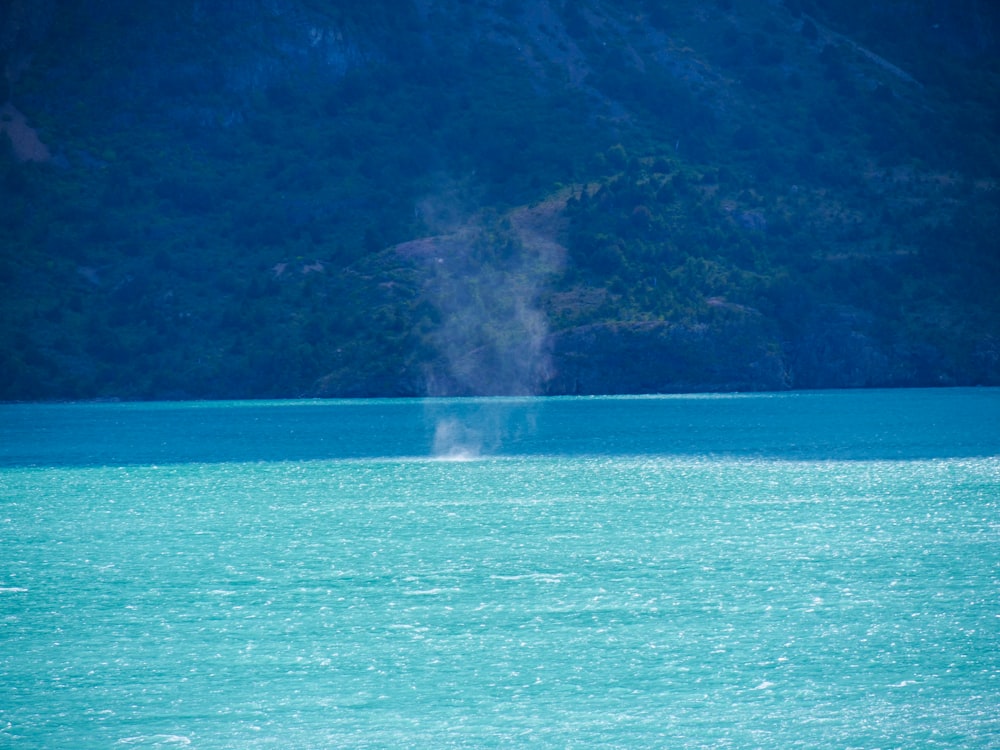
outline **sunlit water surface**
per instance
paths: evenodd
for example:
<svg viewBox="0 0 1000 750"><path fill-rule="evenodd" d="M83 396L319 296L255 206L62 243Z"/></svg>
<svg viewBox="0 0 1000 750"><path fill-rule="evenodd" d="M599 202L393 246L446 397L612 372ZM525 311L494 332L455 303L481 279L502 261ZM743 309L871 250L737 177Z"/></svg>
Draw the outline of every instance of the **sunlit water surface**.
<svg viewBox="0 0 1000 750"><path fill-rule="evenodd" d="M15 748L400 748L497 747L832 748L999 747L1000 734L1000 390L826 392L703 397L0 406L0 745Z"/></svg>

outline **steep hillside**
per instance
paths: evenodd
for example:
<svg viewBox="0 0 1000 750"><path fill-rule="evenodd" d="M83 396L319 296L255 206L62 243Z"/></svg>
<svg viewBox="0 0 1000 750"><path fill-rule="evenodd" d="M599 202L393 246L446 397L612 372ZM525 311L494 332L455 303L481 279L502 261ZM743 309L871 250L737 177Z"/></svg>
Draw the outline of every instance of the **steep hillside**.
<svg viewBox="0 0 1000 750"><path fill-rule="evenodd" d="M0 58L5 70L0 180L0 398L136 398L624 392L1000 383L1000 145L1000 12L989 2L686 1L430 0L248 0L240 3L13 0L0 7Z"/></svg>

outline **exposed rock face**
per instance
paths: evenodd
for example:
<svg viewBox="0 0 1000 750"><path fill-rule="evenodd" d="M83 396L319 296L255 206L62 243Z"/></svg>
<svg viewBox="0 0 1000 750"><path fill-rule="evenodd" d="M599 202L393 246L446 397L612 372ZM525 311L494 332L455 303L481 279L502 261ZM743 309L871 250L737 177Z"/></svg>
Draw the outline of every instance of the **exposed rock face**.
<svg viewBox="0 0 1000 750"><path fill-rule="evenodd" d="M27 161L44 162L50 160L50 153L47 147L40 139L37 133L27 122L25 116L12 105L8 103L0 107L0 136L5 136L9 139L14 156L17 160L23 162Z"/></svg>

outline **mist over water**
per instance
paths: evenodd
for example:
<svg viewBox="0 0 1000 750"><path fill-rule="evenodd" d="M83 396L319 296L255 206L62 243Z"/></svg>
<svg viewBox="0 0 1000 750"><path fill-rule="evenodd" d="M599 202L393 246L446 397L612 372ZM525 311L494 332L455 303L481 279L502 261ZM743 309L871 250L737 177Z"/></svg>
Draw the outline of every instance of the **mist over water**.
<svg viewBox="0 0 1000 750"><path fill-rule="evenodd" d="M538 300L547 282L564 262L565 249L535 229L523 210L506 217L473 212L470 217L462 212L455 195L444 193L424 201L418 210L429 227L441 233L424 244L422 253L430 271L424 294L438 312L437 326L430 336L439 356L425 371L426 392L431 396L536 396L554 374L547 317ZM476 455L496 449L502 437L504 417L480 410L464 417L442 415L435 431L434 455Z"/></svg>
<svg viewBox="0 0 1000 750"><path fill-rule="evenodd" d="M469 244L448 257L436 259L427 291L439 314L439 324L431 337L440 355L437 365L427 371L427 391L432 396L461 395L536 395L543 383L552 376L552 367L548 343L548 325L544 314L538 307L538 297L546 272L533 266L526 250L507 238L500 247L482 246L492 238L483 232L469 237Z"/></svg>
<svg viewBox="0 0 1000 750"><path fill-rule="evenodd" d="M437 457L454 460L468 460L481 455L483 445L481 433L465 424L457 418L449 417L437 420L433 441L433 454Z"/></svg>
<svg viewBox="0 0 1000 750"><path fill-rule="evenodd" d="M442 264L433 283L433 297L440 313L440 324L432 337L440 354L438 365L427 371L427 391L432 396L461 395L535 395L552 374L551 361L547 345L548 329L544 316L535 306L538 285L532 278L518 272L487 266L476 266L474 261L460 259L449 266Z"/></svg>
<svg viewBox="0 0 1000 750"><path fill-rule="evenodd" d="M498 454L537 434L538 405L530 398L472 398L460 400L452 399L430 399L425 406L428 421L434 425L432 455L437 458L451 460L469 460Z"/></svg>

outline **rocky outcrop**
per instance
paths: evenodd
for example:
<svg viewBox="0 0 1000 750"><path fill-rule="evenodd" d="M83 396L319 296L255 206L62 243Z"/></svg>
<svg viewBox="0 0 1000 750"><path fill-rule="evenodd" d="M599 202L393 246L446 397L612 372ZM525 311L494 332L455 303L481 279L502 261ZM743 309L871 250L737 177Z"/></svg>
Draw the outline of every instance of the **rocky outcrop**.
<svg viewBox="0 0 1000 750"><path fill-rule="evenodd" d="M8 138L15 159L20 162L30 161L39 162L49 161L51 155L48 148L40 139L35 129L28 124L24 115L11 104L7 103L0 107L0 136Z"/></svg>

